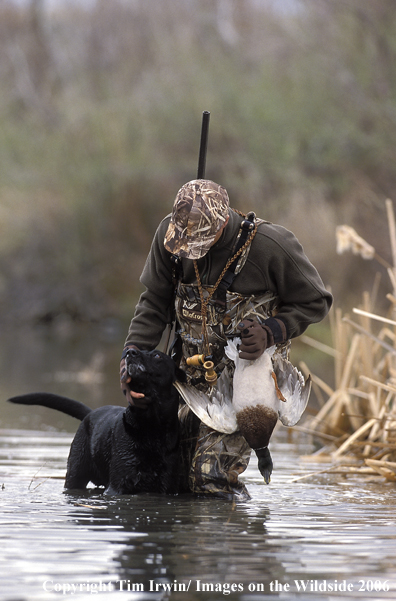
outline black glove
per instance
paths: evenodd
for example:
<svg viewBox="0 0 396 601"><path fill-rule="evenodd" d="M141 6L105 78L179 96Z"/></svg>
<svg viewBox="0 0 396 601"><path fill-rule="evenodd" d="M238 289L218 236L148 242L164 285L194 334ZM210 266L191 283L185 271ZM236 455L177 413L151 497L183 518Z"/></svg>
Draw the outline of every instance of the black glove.
<svg viewBox="0 0 396 601"><path fill-rule="evenodd" d="M275 318L269 318L262 324L251 319L245 319L236 327L240 331L241 343L239 347L240 354L240 358L248 360L253 360L259 358L267 348L279 343L285 342L287 339L286 327L283 321Z"/></svg>
<svg viewBox="0 0 396 601"><path fill-rule="evenodd" d="M152 400L144 396L144 394L132 391L129 385L131 378L127 373L126 356L128 350L134 350L139 351L138 347L134 345L127 345L124 349L122 355L120 366L120 381L121 389L126 398L131 406L137 407L141 409L147 409L148 404L151 404Z"/></svg>
<svg viewBox="0 0 396 601"><path fill-rule="evenodd" d="M263 477L266 484L269 484L271 473L272 475L273 465L272 460L269 449L266 447L264 448L255 450L258 460L258 468L260 472Z"/></svg>

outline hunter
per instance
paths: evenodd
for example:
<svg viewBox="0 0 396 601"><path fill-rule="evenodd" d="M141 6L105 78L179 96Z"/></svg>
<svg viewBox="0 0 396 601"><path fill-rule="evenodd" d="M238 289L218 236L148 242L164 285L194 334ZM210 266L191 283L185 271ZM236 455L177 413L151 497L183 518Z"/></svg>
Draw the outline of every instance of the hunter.
<svg viewBox="0 0 396 601"><path fill-rule="evenodd" d="M143 410L150 400L130 389L125 368L125 354L127 349L134 346L143 350L153 350L158 346L168 325L176 322L176 335L171 353L187 375L188 383L206 393L210 403L211 385L205 378L201 364L190 364L189 358L199 355L210 356L217 378L226 368L232 377L232 365L223 352L228 339L233 336L242 338L239 350L241 359L255 360L269 347L275 344L279 352L287 356L290 340L302 334L309 325L320 321L327 315L332 303L332 296L326 289L317 271L308 259L294 234L283 227L258 218L252 213L245 216L230 207L227 189L209 180L200 179L187 182L177 193L172 213L162 220L156 232L140 280L146 289L141 295L128 331L120 368L121 387L129 403ZM183 453L187 489L198 494L210 494L226 498L248 498L248 493L238 477L248 466L251 450L241 433L226 434L213 430L200 421L187 406L182 405L180 415L184 442Z"/></svg>

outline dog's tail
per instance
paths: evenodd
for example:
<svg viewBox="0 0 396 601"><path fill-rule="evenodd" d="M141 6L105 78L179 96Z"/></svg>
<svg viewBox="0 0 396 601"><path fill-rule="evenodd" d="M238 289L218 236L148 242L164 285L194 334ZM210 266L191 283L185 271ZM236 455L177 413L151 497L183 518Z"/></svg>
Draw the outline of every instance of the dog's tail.
<svg viewBox="0 0 396 601"><path fill-rule="evenodd" d="M82 420L91 412L90 408L82 403L69 398L50 393L46 393L32 393L13 397L7 400L15 404L32 405L38 405L53 409L60 411L77 419Z"/></svg>

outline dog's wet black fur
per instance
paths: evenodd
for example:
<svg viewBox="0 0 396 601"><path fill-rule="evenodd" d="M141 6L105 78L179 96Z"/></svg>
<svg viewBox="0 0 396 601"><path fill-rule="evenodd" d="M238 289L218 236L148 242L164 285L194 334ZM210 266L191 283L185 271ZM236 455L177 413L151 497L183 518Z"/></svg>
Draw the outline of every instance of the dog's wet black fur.
<svg viewBox="0 0 396 601"><path fill-rule="evenodd" d="M29 405L41 405L58 410L82 420L70 448L65 485L65 489L84 489L90 481L97 486L104 486L107 494L165 493L174 494L180 492L178 469L179 431L178 411L179 395L173 384L176 379L184 380L184 373L176 367L174 361L167 355L158 351L142 351L131 349L126 358L127 370L131 378L129 385L132 391L144 393L150 402L145 409L135 407L107 406L92 410L82 403L60 396L47 393L35 393L10 398L10 402Z"/></svg>

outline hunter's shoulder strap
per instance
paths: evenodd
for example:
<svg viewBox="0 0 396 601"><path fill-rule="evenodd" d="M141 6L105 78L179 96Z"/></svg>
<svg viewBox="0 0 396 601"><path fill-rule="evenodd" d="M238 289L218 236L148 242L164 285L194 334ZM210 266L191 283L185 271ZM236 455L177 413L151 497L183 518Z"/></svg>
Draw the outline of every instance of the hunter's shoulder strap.
<svg viewBox="0 0 396 601"><path fill-rule="evenodd" d="M216 296L216 304L223 306L225 309L226 303L226 293L232 284L237 274L236 270L240 257L238 256L230 265L227 270L218 286ZM231 254L233 255L237 253L247 241L248 237L254 229L256 220L255 212L249 212L246 217L241 223L236 243Z"/></svg>
<svg viewBox="0 0 396 601"><path fill-rule="evenodd" d="M174 288L175 290L176 288L178 283L183 277L183 267L181 258L175 254L171 254L170 259L171 259L172 269L172 281Z"/></svg>

